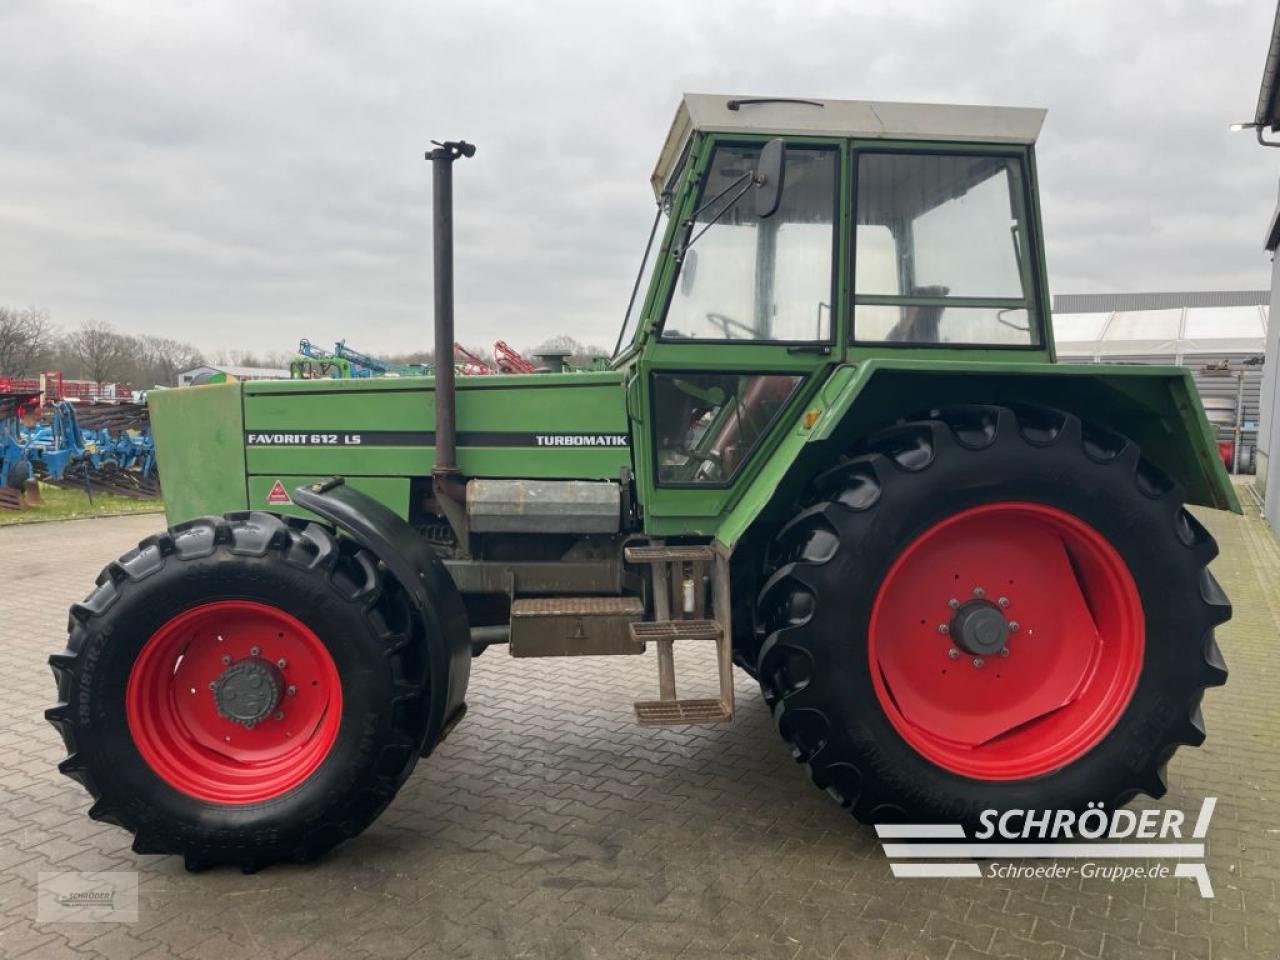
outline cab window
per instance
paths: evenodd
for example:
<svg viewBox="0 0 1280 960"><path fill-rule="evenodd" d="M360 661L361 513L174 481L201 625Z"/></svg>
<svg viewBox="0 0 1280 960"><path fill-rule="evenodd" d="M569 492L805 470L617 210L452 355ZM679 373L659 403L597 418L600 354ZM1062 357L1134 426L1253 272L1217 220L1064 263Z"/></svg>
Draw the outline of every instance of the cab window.
<svg viewBox="0 0 1280 960"><path fill-rule="evenodd" d="M912 344L1035 346L1041 342L1029 279L1025 189L1020 159L1008 156L869 152L860 153L857 163L854 323L855 341Z"/></svg>
<svg viewBox="0 0 1280 960"><path fill-rule="evenodd" d="M653 386L657 479L660 486L726 485L739 471L799 387L803 377L789 374L672 372L653 374Z"/></svg>
<svg viewBox="0 0 1280 960"><path fill-rule="evenodd" d="M762 145L718 145L710 160L695 209L702 208L692 228L692 236L708 228L685 253L668 306L661 335L664 340L795 342L830 340L837 157L836 149L787 147L785 185L778 211L765 219L758 218L749 199L730 187L755 167ZM724 191L723 199L709 203Z"/></svg>

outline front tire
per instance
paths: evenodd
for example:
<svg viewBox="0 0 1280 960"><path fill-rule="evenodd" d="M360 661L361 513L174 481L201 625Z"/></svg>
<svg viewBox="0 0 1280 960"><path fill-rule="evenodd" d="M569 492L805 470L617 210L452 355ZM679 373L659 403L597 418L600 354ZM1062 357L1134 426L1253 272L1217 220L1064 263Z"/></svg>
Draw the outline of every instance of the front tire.
<svg viewBox="0 0 1280 960"><path fill-rule="evenodd" d="M1181 492L1142 457L1133 442L1052 409L967 406L936 411L878 434L844 462L818 478L805 504L774 542L756 612L766 634L756 667L780 732L820 786L864 822L948 820L973 825L983 809L1116 807L1142 791L1156 797L1165 793L1164 766L1179 744L1200 744L1205 736L1199 707L1204 687L1225 683L1226 673L1212 630L1231 616L1229 603L1207 568L1218 548L1206 530L1182 507Z"/></svg>
<svg viewBox="0 0 1280 960"><path fill-rule="evenodd" d="M181 854L189 870L230 863L250 872L276 860L308 861L367 827L389 803L416 763L427 729L427 661L421 629L404 592L370 553L319 524L255 512L192 521L150 538L103 571L91 596L72 607L67 649L50 657L60 701L45 714L61 734L69 754L58 769L80 782L95 799L89 816L133 831L135 852Z"/></svg>

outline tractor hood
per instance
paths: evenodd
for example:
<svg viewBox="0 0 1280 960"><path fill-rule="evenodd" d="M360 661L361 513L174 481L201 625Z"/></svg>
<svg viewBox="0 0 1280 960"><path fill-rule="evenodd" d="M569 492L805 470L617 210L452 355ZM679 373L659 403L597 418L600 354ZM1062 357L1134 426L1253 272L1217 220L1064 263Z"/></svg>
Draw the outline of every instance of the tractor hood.
<svg viewBox="0 0 1280 960"><path fill-rule="evenodd" d="M170 522L243 508L294 511L288 492L312 479L337 474L407 517L412 478L429 478L434 461L434 377L389 377L360 380L257 381L159 392L151 397L153 427ZM607 372L524 375L464 376L457 379L458 462L464 476L616 480L632 461L621 373ZM196 457L193 432L207 438Z"/></svg>

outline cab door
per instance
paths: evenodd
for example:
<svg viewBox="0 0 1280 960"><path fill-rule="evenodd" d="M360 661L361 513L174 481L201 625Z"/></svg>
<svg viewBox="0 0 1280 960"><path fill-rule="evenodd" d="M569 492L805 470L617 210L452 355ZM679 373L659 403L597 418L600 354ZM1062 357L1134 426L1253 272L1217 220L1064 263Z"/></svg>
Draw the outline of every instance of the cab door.
<svg viewBox="0 0 1280 960"><path fill-rule="evenodd" d="M846 233L841 204L844 145L838 140L798 138L786 142L783 192L775 213L758 217L750 196L750 179L767 137L704 140L691 156L692 174L675 200L673 215L678 220L663 248L639 357L629 387L638 488L647 533L712 533L715 519L732 506L844 350L844 333L833 319L844 315L846 298L838 270Z"/></svg>

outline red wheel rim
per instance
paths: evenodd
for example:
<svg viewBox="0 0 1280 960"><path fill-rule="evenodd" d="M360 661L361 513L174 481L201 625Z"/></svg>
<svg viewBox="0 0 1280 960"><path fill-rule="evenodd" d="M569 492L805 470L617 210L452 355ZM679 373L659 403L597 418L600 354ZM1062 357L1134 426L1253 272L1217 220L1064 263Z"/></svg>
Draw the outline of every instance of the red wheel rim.
<svg viewBox="0 0 1280 960"><path fill-rule="evenodd" d="M1028 502L1000 502L962 511L930 527L906 548L887 573L874 601L868 639L871 674L877 698L895 729L919 754L947 770L976 779L1011 780L1037 776L1065 766L1092 749L1112 728L1131 699L1141 670L1145 639L1141 600L1129 569L1112 545L1090 525L1059 509Z"/></svg>
<svg viewBox="0 0 1280 960"><path fill-rule="evenodd" d="M334 660L314 632L277 607L251 601L229 600L199 604L168 621L146 641L131 670L125 695L128 727L140 754L157 775L175 789L202 800L226 804L251 804L277 797L304 782L324 760L335 741L342 713L342 687ZM257 720L245 720L246 704L265 714Z"/></svg>

